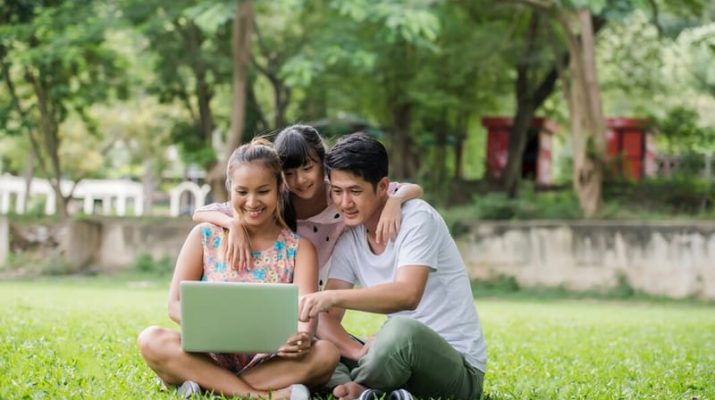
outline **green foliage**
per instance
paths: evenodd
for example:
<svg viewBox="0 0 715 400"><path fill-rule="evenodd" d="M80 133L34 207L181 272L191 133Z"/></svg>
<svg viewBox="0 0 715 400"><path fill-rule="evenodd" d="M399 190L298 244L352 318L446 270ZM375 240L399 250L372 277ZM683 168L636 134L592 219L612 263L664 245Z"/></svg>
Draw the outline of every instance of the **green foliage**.
<svg viewBox="0 0 715 400"><path fill-rule="evenodd" d="M197 135L198 127L194 123L177 121L171 130L170 137L173 143L177 144L183 161L187 163L194 163L206 168L210 166L216 159L216 154L210 142L205 141L202 136Z"/></svg>
<svg viewBox="0 0 715 400"><path fill-rule="evenodd" d="M611 218L648 219L685 218L715 218L715 186L705 182L687 177L682 178L655 180L648 180L638 184L623 182L611 182L604 186L604 196L610 204L618 206Z"/></svg>
<svg viewBox="0 0 715 400"><path fill-rule="evenodd" d="M475 195L471 204L451 209L445 211L447 220L507 220L530 219L577 219L581 217L581 213L577 199L573 193L560 191L538 193L531 190L525 184L518 198L508 198L504 193L488 193L481 195Z"/></svg>
<svg viewBox="0 0 715 400"><path fill-rule="evenodd" d="M174 264L168 256L165 256L157 260L149 254L141 254L135 259L134 268L137 272L142 273L153 274L161 276L165 276L171 274L174 268Z"/></svg>
<svg viewBox="0 0 715 400"><path fill-rule="evenodd" d="M715 373L711 357L715 352L715 315L712 304L584 301L495 299L477 298L476 302L489 350L489 360L484 399L557 399L566 398L611 399L615 397L626 399L660 398L679 399L707 399L715 396L711 378ZM166 282L147 281L139 282L108 278L37 282L0 282L0 330L4 333L0 338L0 398L83 398L172 399L177 397L171 392L160 392L154 381L154 374L144 363L136 346L136 337L143 328L154 325L176 328L166 315ZM372 314L347 312L345 321L350 331L360 337L366 337L378 329L385 318Z"/></svg>
<svg viewBox="0 0 715 400"><path fill-rule="evenodd" d="M654 124L658 132L659 139L664 142L669 153L674 154L687 154L693 152L699 153L710 152L715 152L715 127L703 127L699 125L699 115L696 111L684 106L676 106L667 112L665 116L659 119L655 117Z"/></svg>
<svg viewBox="0 0 715 400"><path fill-rule="evenodd" d="M652 179L636 183L618 180L607 181L604 187L604 205L597 217L603 219L623 220L661 220L671 218L692 219L715 218L715 186L705 181L693 179L691 175L660 180ZM481 220L516 220L557 219L570 220L582 218L577 198L568 188L545 191L535 191L527 184L521 187L519 197L511 199L501 192L491 192L475 195L470 203L440 210L453 235L458 236L468 232L470 222ZM697 168L703 168L698 163Z"/></svg>

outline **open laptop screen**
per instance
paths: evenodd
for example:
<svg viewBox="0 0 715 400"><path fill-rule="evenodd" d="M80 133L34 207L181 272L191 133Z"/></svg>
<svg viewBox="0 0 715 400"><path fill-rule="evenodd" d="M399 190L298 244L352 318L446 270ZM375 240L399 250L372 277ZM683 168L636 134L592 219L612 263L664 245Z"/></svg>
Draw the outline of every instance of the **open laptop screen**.
<svg viewBox="0 0 715 400"><path fill-rule="evenodd" d="M297 332L298 288L292 284L247 283L227 282L184 281L180 283L180 296L182 347L184 351L191 352L254 353L261 352L274 352Z"/></svg>

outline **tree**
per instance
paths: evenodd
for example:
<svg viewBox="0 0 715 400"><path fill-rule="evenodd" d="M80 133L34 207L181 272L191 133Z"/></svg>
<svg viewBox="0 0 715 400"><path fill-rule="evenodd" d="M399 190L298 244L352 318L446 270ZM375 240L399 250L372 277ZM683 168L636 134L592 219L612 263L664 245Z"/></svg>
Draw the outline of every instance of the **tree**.
<svg viewBox="0 0 715 400"><path fill-rule="evenodd" d="M568 50L569 60L567 74L561 74L564 97L568 106L573 156L573 183L582 210L587 217L594 216L602 204L602 194L603 171L607 161L605 135L605 119L597 71L595 37L598 28L594 21L594 17L602 13L620 17L638 7L647 7L639 0L600 0L596 1L580 0L557 1L547 0L512 0L530 6L548 15L560 28L560 34ZM653 17L658 25L659 6L662 2L653 0L648 2L653 11ZM700 0L687 1L687 10L702 10L703 4ZM554 33L553 38L559 37Z"/></svg>
<svg viewBox="0 0 715 400"><path fill-rule="evenodd" d="M194 163L209 171L217 165L218 159L215 148L221 148L223 144L214 140L220 136L215 134L220 125L226 125L227 121L220 120L220 112L215 111L221 106L213 103L217 92L228 86L233 68L230 43L232 17L235 12L235 2L227 0L217 2L196 0L185 0L173 2L167 8L167 3L159 0L124 0L121 5L125 19L147 39L146 57L154 60L155 79L149 85L150 93L157 95L162 103L179 102L187 111L188 121L177 121L172 131L172 139L180 147L183 160L188 163ZM209 180L214 194L218 200L225 198L225 188L221 178Z"/></svg>
<svg viewBox="0 0 715 400"><path fill-rule="evenodd" d="M209 180L215 200L220 201L228 199L228 194L224 185L226 165L233 150L238 147L241 142L245 126L247 82L247 72L251 57L251 41L253 33L253 24L255 16L253 0L237 0L235 15L232 28L232 42L234 71L233 76L233 92L231 126L223 160L216 164L209 175Z"/></svg>
<svg viewBox="0 0 715 400"><path fill-rule="evenodd" d="M67 203L72 193L64 193L61 189L61 183L68 160L60 160L60 151L63 139L62 125L72 113L78 115L90 132L94 132L95 124L85 112L91 104L105 100L113 94L123 95L121 74L122 59L104 45L105 32L111 25L109 16L112 10L89 1L70 2L50 0L38 2L14 2L0 10L0 20L4 22L0 30L0 60L5 87L11 98L10 110L15 115L5 112L2 124L5 129L19 128L26 134L32 146L34 156L42 173L47 176L56 194L57 208L62 217L67 215Z"/></svg>

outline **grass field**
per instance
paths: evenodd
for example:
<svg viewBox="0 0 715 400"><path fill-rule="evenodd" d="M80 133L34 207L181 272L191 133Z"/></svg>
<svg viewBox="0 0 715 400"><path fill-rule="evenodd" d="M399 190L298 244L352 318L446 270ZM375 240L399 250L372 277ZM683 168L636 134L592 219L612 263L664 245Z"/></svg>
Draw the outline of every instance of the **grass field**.
<svg viewBox="0 0 715 400"><path fill-rule="evenodd" d="M715 399L715 306L686 302L630 302L570 300L476 299L488 344L489 359L484 398L495 399ZM173 398L171 394L158 392L152 380L153 375L140 359L135 343L136 335L143 327L154 324L172 326L165 313L166 283L136 283L106 278L31 282L0 282L0 399L126 399ZM366 314L350 314L348 324L357 335L366 336L381 324L382 318Z"/></svg>

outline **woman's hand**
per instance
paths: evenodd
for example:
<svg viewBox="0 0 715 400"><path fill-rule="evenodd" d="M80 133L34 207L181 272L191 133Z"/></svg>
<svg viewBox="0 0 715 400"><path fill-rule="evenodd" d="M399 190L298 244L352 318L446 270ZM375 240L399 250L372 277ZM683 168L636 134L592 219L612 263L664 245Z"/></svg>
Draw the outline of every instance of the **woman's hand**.
<svg viewBox="0 0 715 400"><path fill-rule="evenodd" d="M298 332L297 334L289 338L284 345L279 348L277 352L278 357L289 358L294 359L303 357L309 352L312 345L312 336L307 332Z"/></svg>
<svg viewBox="0 0 715 400"><path fill-rule="evenodd" d="M238 218L233 218L233 219L228 229L228 237L225 256L230 266L240 272L244 272L249 269L251 261L251 247L248 235L243 226Z"/></svg>
<svg viewBox="0 0 715 400"><path fill-rule="evenodd" d="M389 197L380 216L376 230L376 240L378 244L386 243L390 240L394 240L399 232L401 221L401 200L396 197Z"/></svg>

